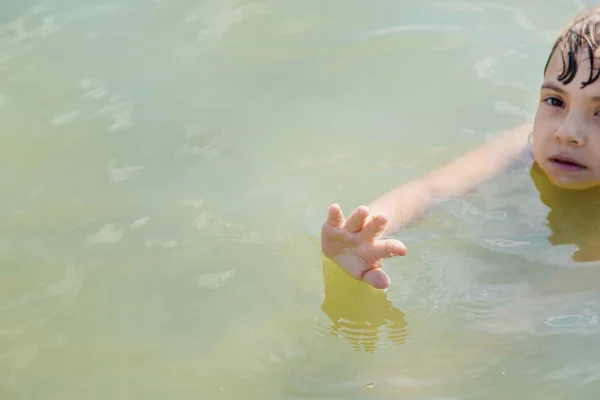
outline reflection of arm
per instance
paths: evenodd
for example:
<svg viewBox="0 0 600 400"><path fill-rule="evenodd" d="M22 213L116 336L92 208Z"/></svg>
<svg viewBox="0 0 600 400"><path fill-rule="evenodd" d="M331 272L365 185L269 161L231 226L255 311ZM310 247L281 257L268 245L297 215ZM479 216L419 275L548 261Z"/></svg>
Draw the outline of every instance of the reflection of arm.
<svg viewBox="0 0 600 400"><path fill-rule="evenodd" d="M399 344L403 342L406 335L406 325L404 313L395 307L387 297L386 293L375 289L349 276L328 259L323 259L323 272L325 296L322 305L322 310L332 322L333 333L340 335L350 342L353 347L362 349L373 353L378 347L377 342L384 339L382 330L386 329L388 341Z"/></svg>
<svg viewBox="0 0 600 400"><path fill-rule="evenodd" d="M533 125L523 125L492 139L489 143L457 159L441 168L436 170L422 178L400 186L383 195L370 204L369 208L373 214L380 213L386 214L390 220L383 235L394 234L401 226L406 226L421 216L431 206L438 201L457 196L464 195L486 181L496 176L511 166L528 146L528 137Z"/></svg>

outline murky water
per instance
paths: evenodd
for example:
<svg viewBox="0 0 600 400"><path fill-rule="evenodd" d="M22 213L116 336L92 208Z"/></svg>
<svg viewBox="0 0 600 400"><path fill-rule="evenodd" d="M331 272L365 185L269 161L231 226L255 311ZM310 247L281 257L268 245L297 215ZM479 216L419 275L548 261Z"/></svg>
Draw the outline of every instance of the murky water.
<svg viewBox="0 0 600 400"><path fill-rule="evenodd" d="M394 286L384 294L348 278L319 254L319 229L329 203L340 202L346 211L483 143L487 134L525 122L534 111L546 51L560 28L586 1L382 1L135 0L116 2L85 0L0 2L0 263L0 398L5 399L436 399L591 398L600 390L599 335L600 296L596 295L596 262L577 262L576 238L552 233L552 223L527 170L521 170L467 197L446 202L415 227L400 233L411 254L386 264Z"/></svg>

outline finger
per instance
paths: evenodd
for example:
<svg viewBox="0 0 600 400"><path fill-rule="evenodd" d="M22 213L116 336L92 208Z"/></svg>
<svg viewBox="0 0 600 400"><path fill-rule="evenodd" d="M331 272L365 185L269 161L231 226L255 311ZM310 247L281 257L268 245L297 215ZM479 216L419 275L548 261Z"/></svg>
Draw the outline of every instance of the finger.
<svg viewBox="0 0 600 400"><path fill-rule="evenodd" d="M407 249L405 245L401 242L392 238L387 240L380 240L373 243L373 251L375 258L389 258L395 256L405 256L407 253Z"/></svg>
<svg viewBox="0 0 600 400"><path fill-rule="evenodd" d="M369 240L374 239L382 233L386 226L388 221L387 217L383 214L379 214L372 217L366 222L362 230L364 239Z"/></svg>
<svg viewBox="0 0 600 400"><path fill-rule="evenodd" d="M327 224L328 224L334 227L341 227L344 221L343 213L339 205L337 204L332 204L329 208L328 213Z"/></svg>
<svg viewBox="0 0 600 400"><path fill-rule="evenodd" d="M360 206L353 211L344 224L344 228L349 232L354 233L358 232L362 229L364 225L369 212L368 208L365 206Z"/></svg>
<svg viewBox="0 0 600 400"><path fill-rule="evenodd" d="M377 289L385 289L389 288L391 281L388 275L380 268L374 268L365 272L362 277L362 280Z"/></svg>

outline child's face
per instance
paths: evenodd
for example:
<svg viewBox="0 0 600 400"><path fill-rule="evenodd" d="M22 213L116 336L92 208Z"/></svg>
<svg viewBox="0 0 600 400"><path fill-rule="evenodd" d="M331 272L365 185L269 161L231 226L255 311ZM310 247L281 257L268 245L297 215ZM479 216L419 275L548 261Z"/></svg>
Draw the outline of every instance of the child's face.
<svg viewBox="0 0 600 400"><path fill-rule="evenodd" d="M557 79L563 68L563 62L560 53L553 55L548 65L541 91L540 99L535 118L532 139L533 148L536 162L554 184L567 189L584 189L600 185L600 79L582 89L581 84L590 78L590 63L587 55L580 54L577 59L578 69L576 76L569 84L565 85ZM592 74L598 74L596 65Z"/></svg>

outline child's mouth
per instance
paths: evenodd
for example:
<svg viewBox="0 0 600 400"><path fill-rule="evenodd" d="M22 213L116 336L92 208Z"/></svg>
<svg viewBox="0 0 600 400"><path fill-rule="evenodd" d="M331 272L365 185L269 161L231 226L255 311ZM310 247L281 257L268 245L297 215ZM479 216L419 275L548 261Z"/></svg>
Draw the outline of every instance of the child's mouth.
<svg viewBox="0 0 600 400"><path fill-rule="evenodd" d="M574 172L583 170L587 169L585 166L570 158L564 157L554 157L549 160L555 168L564 171L570 172Z"/></svg>

